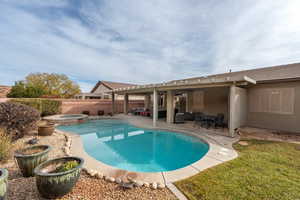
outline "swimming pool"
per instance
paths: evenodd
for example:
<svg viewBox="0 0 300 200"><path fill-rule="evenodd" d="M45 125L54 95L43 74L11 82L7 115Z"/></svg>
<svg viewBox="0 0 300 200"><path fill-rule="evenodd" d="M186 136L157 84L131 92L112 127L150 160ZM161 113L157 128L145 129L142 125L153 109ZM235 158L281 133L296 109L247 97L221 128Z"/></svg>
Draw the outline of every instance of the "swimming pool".
<svg viewBox="0 0 300 200"><path fill-rule="evenodd" d="M84 123L66 126L62 126L56 127L60 130L79 134L83 142L84 148L86 152L97 160L109 165L122 169L130 171L143 172L158 172L175 170L191 164L202 158L209 151L209 145L198 138L174 132L138 128L124 121L118 120L92 120Z"/></svg>

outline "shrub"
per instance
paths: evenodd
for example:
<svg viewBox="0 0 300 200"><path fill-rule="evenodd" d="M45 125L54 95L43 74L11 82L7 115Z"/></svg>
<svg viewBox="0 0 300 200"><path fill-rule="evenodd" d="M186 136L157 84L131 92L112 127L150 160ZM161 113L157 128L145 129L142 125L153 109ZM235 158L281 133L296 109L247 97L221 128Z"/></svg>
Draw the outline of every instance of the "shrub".
<svg viewBox="0 0 300 200"><path fill-rule="evenodd" d="M50 115L59 114L61 109L61 101L56 100L42 99L41 101L41 105L42 109L41 112L42 116L45 116Z"/></svg>
<svg viewBox="0 0 300 200"><path fill-rule="evenodd" d="M0 103L0 127L4 127L7 131L7 133L11 136L12 140L15 140L22 137L30 130L36 125L36 123L40 118L40 113L35 109L29 106L21 104L15 103L7 102L5 103Z"/></svg>
<svg viewBox="0 0 300 200"><path fill-rule="evenodd" d="M41 116L45 116L50 115L59 114L61 109L61 101L57 100L47 99L12 99L11 102L14 102L24 104L34 108L38 110L41 114Z"/></svg>
<svg viewBox="0 0 300 200"><path fill-rule="evenodd" d="M12 144L11 142L11 138L5 133L7 132L3 131L5 130L0 128L0 162L2 161L6 161L10 156Z"/></svg>
<svg viewBox="0 0 300 200"><path fill-rule="evenodd" d="M17 99L11 99L10 102L23 104L34 108L40 112L42 111L42 107L41 104L40 99L33 99L19 98Z"/></svg>

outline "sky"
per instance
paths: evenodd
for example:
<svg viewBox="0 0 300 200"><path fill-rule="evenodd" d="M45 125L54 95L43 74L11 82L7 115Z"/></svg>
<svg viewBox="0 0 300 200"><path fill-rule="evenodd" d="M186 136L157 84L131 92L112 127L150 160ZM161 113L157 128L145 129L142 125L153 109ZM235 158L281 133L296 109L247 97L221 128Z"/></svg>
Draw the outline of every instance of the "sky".
<svg viewBox="0 0 300 200"><path fill-rule="evenodd" d="M294 0L186 0L150 0L144 1L136 0L0 0L0 85L13 85L15 81L24 79L27 74L36 72L61 73L65 74L78 83L83 91L87 92L100 80L124 82L140 84L155 83L177 79L202 76L211 74L284 64L300 62L300 0Z"/></svg>

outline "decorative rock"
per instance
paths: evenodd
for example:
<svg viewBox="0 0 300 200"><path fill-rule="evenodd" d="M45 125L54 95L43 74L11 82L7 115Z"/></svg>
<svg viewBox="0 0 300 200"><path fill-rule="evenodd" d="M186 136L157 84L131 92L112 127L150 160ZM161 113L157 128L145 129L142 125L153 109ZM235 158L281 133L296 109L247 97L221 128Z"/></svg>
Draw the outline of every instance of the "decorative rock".
<svg viewBox="0 0 300 200"><path fill-rule="evenodd" d="M106 177L105 181L106 180L110 182L115 182L115 178L111 177Z"/></svg>
<svg viewBox="0 0 300 200"><path fill-rule="evenodd" d="M126 189L131 189L135 186L134 185L133 183L124 183L124 182L120 184L120 186Z"/></svg>
<svg viewBox="0 0 300 200"><path fill-rule="evenodd" d="M67 147L70 147L71 145L71 141L67 141L66 144Z"/></svg>
<svg viewBox="0 0 300 200"><path fill-rule="evenodd" d="M63 149L65 153L69 150L67 147L63 147L65 148Z"/></svg>
<svg viewBox="0 0 300 200"><path fill-rule="evenodd" d="M118 184L122 183L122 180L120 178L116 178L115 182L116 180L116 184L117 182Z"/></svg>
<svg viewBox="0 0 300 200"><path fill-rule="evenodd" d="M81 169L86 172L87 173L88 173L88 169L86 168Z"/></svg>
<svg viewBox="0 0 300 200"><path fill-rule="evenodd" d="M133 184L137 187L139 187L143 186L143 182L139 181L137 181Z"/></svg>
<svg viewBox="0 0 300 200"><path fill-rule="evenodd" d="M115 178L111 177L110 177L109 181L111 182L115 182Z"/></svg>
<svg viewBox="0 0 300 200"><path fill-rule="evenodd" d="M95 177L97 173L97 171L93 170L91 170L91 174L89 174L93 177Z"/></svg>
<svg viewBox="0 0 300 200"><path fill-rule="evenodd" d="M153 182L151 185L151 188L155 190L156 188L157 190L157 183Z"/></svg>
<svg viewBox="0 0 300 200"><path fill-rule="evenodd" d="M98 173L97 171L96 176L98 179L102 179L103 178L103 174L99 172Z"/></svg>
<svg viewBox="0 0 300 200"><path fill-rule="evenodd" d="M134 181L134 180L131 176L127 176L127 179L128 181L133 183Z"/></svg>
<svg viewBox="0 0 300 200"><path fill-rule="evenodd" d="M93 176L95 173L95 171L90 169L90 170L87 171L87 173L91 176Z"/></svg>
<svg viewBox="0 0 300 200"><path fill-rule="evenodd" d="M165 188L165 184L159 183L158 183L157 187L158 189L162 189Z"/></svg>
<svg viewBox="0 0 300 200"><path fill-rule="evenodd" d="M148 188L150 187L150 184L148 182L144 182L144 184L143 185Z"/></svg>
<svg viewBox="0 0 300 200"><path fill-rule="evenodd" d="M238 144L242 146L248 146L249 145L247 141L239 141Z"/></svg>

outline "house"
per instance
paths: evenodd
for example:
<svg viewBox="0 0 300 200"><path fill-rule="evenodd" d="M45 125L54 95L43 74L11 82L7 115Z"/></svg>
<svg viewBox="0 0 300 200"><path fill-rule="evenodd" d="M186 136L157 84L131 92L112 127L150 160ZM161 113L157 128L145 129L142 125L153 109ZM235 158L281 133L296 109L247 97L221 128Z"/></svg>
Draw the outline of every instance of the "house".
<svg viewBox="0 0 300 200"><path fill-rule="evenodd" d="M98 81L97 83L91 91L90 93L81 93L75 96L76 99L112 99L112 90L120 88L125 88L135 86L137 85L126 83L115 82L107 81ZM131 96L130 100L144 100L144 96L139 95L138 95ZM116 93L115 98L117 100L123 100L125 96L121 95L117 95Z"/></svg>
<svg viewBox="0 0 300 200"><path fill-rule="evenodd" d="M152 108L153 126L155 126L158 118L159 110L166 109L166 123L174 123L175 107L177 104L175 102L177 96L184 100L183 107L181 103L181 112L199 113L200 112L209 115L216 115L220 113L224 115L226 124L228 125L228 136L234 136L238 127L247 126L290 132L300 132L300 63L292 64L262 68L257 69L226 73L200 77L178 80L162 83L147 85L141 85L128 88L128 87L114 89L113 93L120 95L125 95L124 102L124 113L128 113L128 96L135 95L145 95L145 107Z"/></svg>
<svg viewBox="0 0 300 200"><path fill-rule="evenodd" d="M10 92L11 88L12 87L8 86L0 85L0 98L6 98L8 93Z"/></svg>

